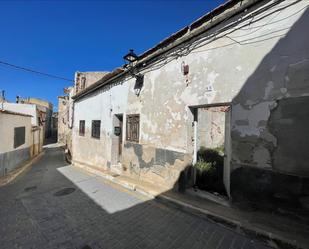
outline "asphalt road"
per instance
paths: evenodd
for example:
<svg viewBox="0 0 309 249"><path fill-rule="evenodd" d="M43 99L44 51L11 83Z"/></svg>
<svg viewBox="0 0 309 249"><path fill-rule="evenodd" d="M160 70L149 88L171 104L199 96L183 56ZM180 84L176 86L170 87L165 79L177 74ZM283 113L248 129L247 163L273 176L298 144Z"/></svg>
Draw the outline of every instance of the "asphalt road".
<svg viewBox="0 0 309 249"><path fill-rule="evenodd" d="M119 249L124 248L165 248L188 248L197 249L201 248L218 249L252 249L256 248L263 249L269 248L260 242L215 223L164 205L133 192L121 188L105 181L99 177L89 174L67 164L64 159L63 151L56 147L45 148L45 155L24 174L8 185L0 188L0 249L27 248L38 248L42 249L55 248L72 248L76 249L103 248L110 249L115 248Z"/></svg>

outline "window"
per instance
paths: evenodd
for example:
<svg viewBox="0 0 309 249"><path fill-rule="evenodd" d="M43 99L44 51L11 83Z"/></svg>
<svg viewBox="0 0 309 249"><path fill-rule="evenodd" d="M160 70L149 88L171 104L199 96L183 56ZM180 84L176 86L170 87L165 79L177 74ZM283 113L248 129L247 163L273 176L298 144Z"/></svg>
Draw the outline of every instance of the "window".
<svg viewBox="0 0 309 249"><path fill-rule="evenodd" d="M17 127L15 128L14 129L14 148L16 148L24 144L25 142L25 127Z"/></svg>
<svg viewBox="0 0 309 249"><path fill-rule="evenodd" d="M92 123L92 137L95 138L100 138L100 127L101 121L99 120L93 120Z"/></svg>
<svg viewBox="0 0 309 249"><path fill-rule="evenodd" d="M85 89L86 85L86 79L87 78L83 77L81 79L81 90Z"/></svg>
<svg viewBox="0 0 309 249"><path fill-rule="evenodd" d="M135 115L127 115L126 124L126 140L128 141L139 142L139 124L140 116L137 114L133 114Z"/></svg>
<svg viewBox="0 0 309 249"><path fill-rule="evenodd" d="M85 134L85 120L80 120L79 125L79 134L80 136L84 136Z"/></svg>

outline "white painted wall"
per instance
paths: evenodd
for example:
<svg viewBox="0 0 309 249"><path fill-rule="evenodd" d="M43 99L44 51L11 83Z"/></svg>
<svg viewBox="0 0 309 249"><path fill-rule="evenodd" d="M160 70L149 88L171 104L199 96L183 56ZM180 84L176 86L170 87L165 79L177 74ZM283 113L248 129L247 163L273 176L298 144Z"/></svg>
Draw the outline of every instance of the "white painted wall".
<svg viewBox="0 0 309 249"><path fill-rule="evenodd" d="M32 116L31 121L32 125L34 126L38 126L37 109L35 104L27 104L9 103L5 102L3 105L5 110L6 110L19 113L27 114Z"/></svg>
<svg viewBox="0 0 309 249"><path fill-rule="evenodd" d="M87 163L91 162L99 166L105 166L106 162L111 160L111 148L110 150L111 142L110 137L113 132L113 115L123 113L125 117L127 103L128 89L128 84L114 86L111 90L107 91L100 90L94 95L89 96L75 103L74 108L74 115L73 140L73 150L74 160L81 162ZM91 128L92 120L101 120L101 139L91 138ZM85 120L85 129L86 133L84 137L79 135L79 120Z"/></svg>

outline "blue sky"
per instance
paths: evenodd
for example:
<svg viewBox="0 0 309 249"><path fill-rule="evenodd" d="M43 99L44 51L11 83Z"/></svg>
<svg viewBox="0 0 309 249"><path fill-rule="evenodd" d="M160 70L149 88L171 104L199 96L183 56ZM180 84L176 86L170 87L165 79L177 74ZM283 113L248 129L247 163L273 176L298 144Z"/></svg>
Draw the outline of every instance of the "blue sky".
<svg viewBox="0 0 309 249"><path fill-rule="evenodd" d="M138 54L148 49L166 37L187 25L207 12L225 1L223 0L177 0L107 1L101 1L50 1L0 2L1 13L0 18L1 37L0 42L0 61L5 61L10 63L44 72L61 76L66 78L73 79L75 71L109 71L123 64L123 55L132 47ZM7 99L14 101L16 94L25 97L37 97L48 100L57 106L57 96L63 95L63 88L71 83L21 71L4 66L0 64L0 89L5 90Z"/></svg>

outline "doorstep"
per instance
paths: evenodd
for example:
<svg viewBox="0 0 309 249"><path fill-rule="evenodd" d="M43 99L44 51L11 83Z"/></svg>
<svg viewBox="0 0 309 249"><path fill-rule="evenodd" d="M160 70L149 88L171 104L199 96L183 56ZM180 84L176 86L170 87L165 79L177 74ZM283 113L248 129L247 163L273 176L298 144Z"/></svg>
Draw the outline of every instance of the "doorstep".
<svg viewBox="0 0 309 249"><path fill-rule="evenodd" d="M309 225L302 224L292 219L274 214L257 211L245 211L231 205L224 205L206 198L202 198L196 195L181 193L154 185L150 183L133 179L129 177L111 173L111 172L97 168L78 164L77 166L88 171L133 191L135 191L164 203L181 209L184 211L192 213L201 217L213 220L231 228L241 233L248 234L252 236L258 237L266 243L276 248L300 248L305 249L309 248Z"/></svg>

